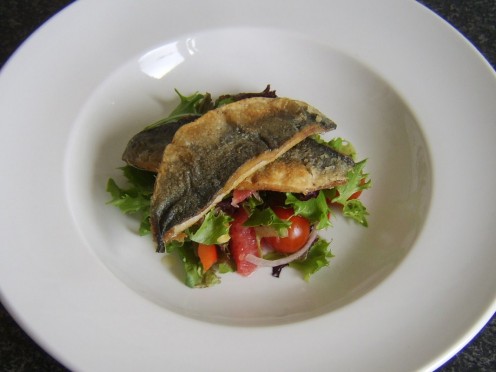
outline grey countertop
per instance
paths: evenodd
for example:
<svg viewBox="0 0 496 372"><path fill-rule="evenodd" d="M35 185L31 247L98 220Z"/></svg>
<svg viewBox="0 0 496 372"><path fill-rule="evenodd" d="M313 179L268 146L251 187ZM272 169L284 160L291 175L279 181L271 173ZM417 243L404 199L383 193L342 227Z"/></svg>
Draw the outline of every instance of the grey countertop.
<svg viewBox="0 0 496 372"><path fill-rule="evenodd" d="M496 0L421 0L420 2L438 14L450 23L464 35L484 56L494 68L496 64ZM0 0L0 28L1 32L0 49L0 66L2 66L19 45L45 21L73 1L67 0ZM17 324L4 308L0 304L0 371L62 371L67 370L38 346ZM443 372L454 371L496 371L496 317L494 316L475 338L460 352L438 370Z"/></svg>

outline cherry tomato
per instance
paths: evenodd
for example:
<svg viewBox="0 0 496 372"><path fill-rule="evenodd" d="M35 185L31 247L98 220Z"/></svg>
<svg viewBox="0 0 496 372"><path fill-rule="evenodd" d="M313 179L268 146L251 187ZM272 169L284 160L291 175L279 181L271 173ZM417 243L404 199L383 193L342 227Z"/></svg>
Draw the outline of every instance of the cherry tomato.
<svg viewBox="0 0 496 372"><path fill-rule="evenodd" d="M236 264L236 271L243 276L248 276L255 270L257 266L247 261L246 260L246 255L251 254L259 256L258 246L256 237L255 228L243 226L243 223L248 219L248 215L243 208L239 208L233 216L234 220L231 224L230 231L231 240L230 241L230 250Z"/></svg>
<svg viewBox="0 0 496 372"><path fill-rule="evenodd" d="M275 250L282 253L294 253L303 247L307 241L310 233L310 224L306 218L297 215L293 215L294 213L293 209L278 207L274 207L273 209L275 213L279 218L290 221L291 225L288 229L288 237L272 237L264 238L264 241Z"/></svg>

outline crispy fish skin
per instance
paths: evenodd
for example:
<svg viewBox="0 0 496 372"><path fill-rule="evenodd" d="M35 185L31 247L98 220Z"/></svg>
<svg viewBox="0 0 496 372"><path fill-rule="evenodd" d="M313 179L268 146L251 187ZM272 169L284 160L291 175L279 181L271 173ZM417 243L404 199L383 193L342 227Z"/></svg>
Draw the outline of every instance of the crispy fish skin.
<svg viewBox="0 0 496 372"><path fill-rule="evenodd" d="M160 164L165 147L171 142L177 130L184 125L196 120L199 116L188 115L173 122L143 130L132 137L128 143L122 157L125 162L137 168L153 172L157 172Z"/></svg>
<svg viewBox="0 0 496 372"><path fill-rule="evenodd" d="M237 189L244 190L265 190L283 192L293 192L306 194L317 190L330 188L347 182L347 172L354 167L354 162L350 157L340 154L326 145L320 144L308 137L285 153L275 161L268 164L253 174L242 181L237 187Z"/></svg>
<svg viewBox="0 0 496 372"><path fill-rule="evenodd" d="M336 124L313 107L303 102L284 98L262 98L256 97L232 103L207 113L197 120L180 128L176 133L172 142L165 149L152 196L151 215L152 232L158 246L157 251L164 252L164 243L173 240L184 230L195 223L225 196L246 178L267 164L273 161L310 135L316 134L335 129Z"/></svg>

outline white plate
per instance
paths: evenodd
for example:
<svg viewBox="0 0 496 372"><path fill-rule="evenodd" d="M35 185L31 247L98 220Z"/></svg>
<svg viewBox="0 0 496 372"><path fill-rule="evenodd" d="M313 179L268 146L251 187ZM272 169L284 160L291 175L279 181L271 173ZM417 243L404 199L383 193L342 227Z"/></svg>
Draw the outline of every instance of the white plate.
<svg viewBox="0 0 496 372"><path fill-rule="evenodd" d="M496 308L495 233L492 229L495 177L490 171L494 163L496 80L493 70L462 37L416 2L369 1L250 1L140 1L76 2L40 29L17 53L1 74L0 87L2 199L0 271L2 300L31 336L69 368L80 370L220 370L285 369L411 370L436 368L462 347L488 320ZM375 188L363 195L372 212L368 230L336 219L332 235L335 260L307 284L288 270L278 280L262 269L247 280L234 275L224 276L222 285L206 290L192 290L182 285L169 261L154 253L150 240L134 235L135 222L104 203L108 198L104 190L107 177L118 175L120 153L131 134L168 112L174 103L173 89L218 93L262 89L268 82L282 95L309 101L339 123L336 134L350 139L368 160Z"/></svg>

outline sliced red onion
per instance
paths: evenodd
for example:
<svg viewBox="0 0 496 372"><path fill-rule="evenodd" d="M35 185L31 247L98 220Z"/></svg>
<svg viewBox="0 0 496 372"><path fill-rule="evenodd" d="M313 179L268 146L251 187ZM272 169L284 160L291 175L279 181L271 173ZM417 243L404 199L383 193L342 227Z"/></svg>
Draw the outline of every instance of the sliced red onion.
<svg viewBox="0 0 496 372"><path fill-rule="evenodd" d="M297 259L307 252L313 243L317 239L318 233L315 228L310 234L308 240L302 248L296 252L288 256L279 259L273 260L267 260L256 256L252 254L248 254L246 257L246 261L258 266L263 267L273 267L287 264Z"/></svg>

